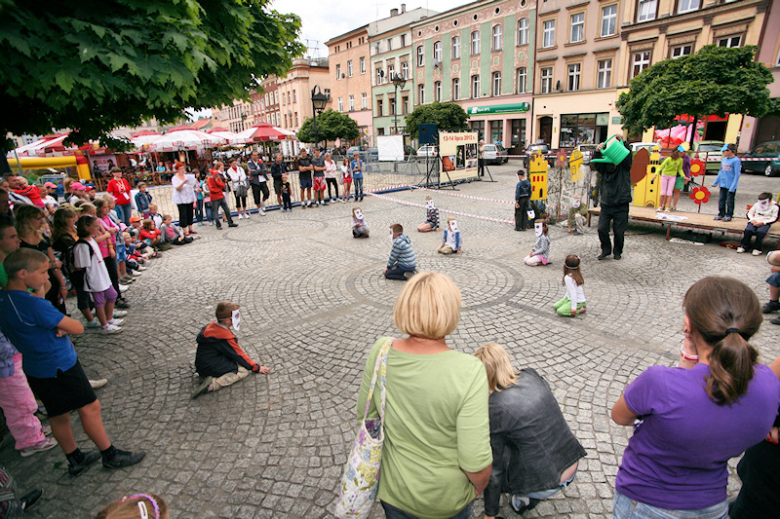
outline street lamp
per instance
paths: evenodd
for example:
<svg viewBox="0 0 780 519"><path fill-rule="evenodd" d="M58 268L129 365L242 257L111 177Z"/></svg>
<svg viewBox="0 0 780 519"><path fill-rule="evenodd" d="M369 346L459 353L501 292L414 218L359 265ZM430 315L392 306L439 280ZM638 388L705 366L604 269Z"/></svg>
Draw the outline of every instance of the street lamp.
<svg viewBox="0 0 780 519"><path fill-rule="evenodd" d="M406 82L406 79L402 76L400 74L396 73L391 79L395 89L394 99L395 101L395 107L394 111L395 119L395 134L398 134L398 118L397 118L399 106L398 89L403 89Z"/></svg>
<svg viewBox="0 0 780 519"><path fill-rule="evenodd" d="M316 116L324 111L326 105L329 99L327 95L322 93L319 86L315 84L311 91L311 97L314 115L313 120L314 144L316 149L318 141L316 121Z"/></svg>

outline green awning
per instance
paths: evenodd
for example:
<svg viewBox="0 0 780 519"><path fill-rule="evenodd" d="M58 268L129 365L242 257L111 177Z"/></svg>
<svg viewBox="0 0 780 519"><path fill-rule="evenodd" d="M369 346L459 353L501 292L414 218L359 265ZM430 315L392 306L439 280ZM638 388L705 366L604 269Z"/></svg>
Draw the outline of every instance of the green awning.
<svg viewBox="0 0 780 519"><path fill-rule="evenodd" d="M466 112L470 115L499 114L522 113L530 111L530 103L526 102L521 103L498 105L469 107Z"/></svg>

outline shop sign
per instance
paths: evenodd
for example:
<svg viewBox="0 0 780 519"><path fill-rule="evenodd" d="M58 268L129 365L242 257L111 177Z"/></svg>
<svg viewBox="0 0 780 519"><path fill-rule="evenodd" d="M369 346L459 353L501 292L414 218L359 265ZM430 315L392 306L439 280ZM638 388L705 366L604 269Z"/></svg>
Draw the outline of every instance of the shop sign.
<svg viewBox="0 0 780 519"><path fill-rule="evenodd" d="M502 105L482 106L470 107L466 110L469 115L502 114L530 112L530 103L526 102L521 103L509 104Z"/></svg>

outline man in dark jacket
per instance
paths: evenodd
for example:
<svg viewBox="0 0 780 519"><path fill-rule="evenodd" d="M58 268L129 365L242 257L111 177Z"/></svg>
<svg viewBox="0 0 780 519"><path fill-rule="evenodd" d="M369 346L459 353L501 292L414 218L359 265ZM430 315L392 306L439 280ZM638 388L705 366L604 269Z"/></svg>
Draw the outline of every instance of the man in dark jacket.
<svg viewBox="0 0 780 519"><path fill-rule="evenodd" d="M239 304L229 302L221 302L217 305L216 314L217 319L204 327L197 337L197 348L195 366L198 373L203 380L191 397L194 399L207 392L212 392L231 385L247 377L250 371L256 373L270 373L270 368L262 366L250 359L238 344L236 337L230 330L232 325L237 331L240 326Z"/></svg>
<svg viewBox="0 0 780 519"><path fill-rule="evenodd" d="M597 260L605 259L614 252L614 259L621 260L624 244L624 234L628 226L629 206L632 200L630 174L633 155L629 152L625 159L618 165L591 162L600 175L600 200L601 208L598 225L598 232L602 251ZM593 158L602 158L601 150L604 143L598 145ZM610 240L609 233L610 229L610 222L612 222L614 237L614 248ZM628 149L622 133L618 133L616 138Z"/></svg>

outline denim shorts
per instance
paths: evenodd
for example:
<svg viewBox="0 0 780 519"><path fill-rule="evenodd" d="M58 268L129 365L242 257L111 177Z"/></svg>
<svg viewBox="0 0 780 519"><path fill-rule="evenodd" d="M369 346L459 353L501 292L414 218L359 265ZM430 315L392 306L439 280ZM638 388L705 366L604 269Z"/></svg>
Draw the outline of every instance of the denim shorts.
<svg viewBox="0 0 780 519"><path fill-rule="evenodd" d="M766 280L766 282L771 285L780 288L780 272L773 272Z"/></svg>
<svg viewBox="0 0 780 519"><path fill-rule="evenodd" d="M613 514L613 519L722 519L727 517L728 513L728 502L727 500L707 508L696 510L669 510L656 507L633 500L617 491L615 491Z"/></svg>

